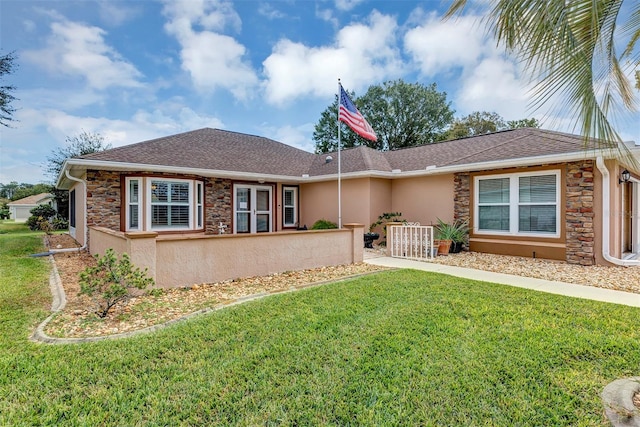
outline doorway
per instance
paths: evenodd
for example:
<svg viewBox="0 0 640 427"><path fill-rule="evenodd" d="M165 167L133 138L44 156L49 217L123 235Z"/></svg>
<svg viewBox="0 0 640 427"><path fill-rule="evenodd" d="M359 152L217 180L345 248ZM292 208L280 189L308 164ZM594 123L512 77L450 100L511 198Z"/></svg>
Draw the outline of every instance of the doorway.
<svg viewBox="0 0 640 427"><path fill-rule="evenodd" d="M272 231L272 186L264 186L240 184L234 186L234 219L234 233L259 233Z"/></svg>

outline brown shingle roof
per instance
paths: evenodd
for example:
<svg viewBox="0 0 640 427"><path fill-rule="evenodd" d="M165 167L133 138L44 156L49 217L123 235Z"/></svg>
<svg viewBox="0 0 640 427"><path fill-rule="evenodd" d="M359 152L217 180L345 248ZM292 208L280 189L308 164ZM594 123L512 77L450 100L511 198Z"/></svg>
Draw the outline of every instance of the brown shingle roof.
<svg viewBox="0 0 640 427"><path fill-rule="evenodd" d="M220 170L294 176L300 176L308 171L310 165L316 157L315 155L267 138L216 129L206 128L129 145L79 157L89 160L157 165L198 169Z"/></svg>
<svg viewBox="0 0 640 427"><path fill-rule="evenodd" d="M219 171L285 176L299 178L306 174L317 177L337 174L337 153L332 153L317 155L262 137L215 129L207 128L142 142L80 157L87 160ZM390 172L398 168L401 172L425 170L427 166L450 167L489 162L498 162L524 158L584 152L584 139L580 136L532 128L523 128L386 152L380 152L363 146L344 150L341 154L342 173L371 172ZM327 155L331 155L334 161L326 162Z"/></svg>
<svg viewBox="0 0 640 427"><path fill-rule="evenodd" d="M439 167L471 164L476 163L553 155L557 155L582 151L585 147L583 138L579 136L532 128L517 129L414 147L385 153L389 164L395 169L400 169L404 171L421 170L432 165Z"/></svg>
<svg viewBox="0 0 640 427"><path fill-rule="evenodd" d="M8 205L37 205L41 201L45 199L50 199L54 198L54 195L47 193L41 193L36 195L32 195L21 199L13 201L8 203Z"/></svg>

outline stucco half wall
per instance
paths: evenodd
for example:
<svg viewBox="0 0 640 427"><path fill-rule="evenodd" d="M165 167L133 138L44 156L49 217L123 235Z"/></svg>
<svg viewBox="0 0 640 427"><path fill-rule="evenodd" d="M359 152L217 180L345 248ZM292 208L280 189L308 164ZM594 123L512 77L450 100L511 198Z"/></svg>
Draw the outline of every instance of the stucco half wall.
<svg viewBox="0 0 640 427"><path fill-rule="evenodd" d="M282 272L363 262L363 238L364 226L360 224L344 224L344 230L295 231L259 234L233 235L161 235L149 232L131 233L116 232L102 227L91 227L91 252L101 254L110 246L118 253L127 252L135 266L148 269L149 275L154 278L157 287L168 288L203 283L210 283L242 277L259 276Z"/></svg>

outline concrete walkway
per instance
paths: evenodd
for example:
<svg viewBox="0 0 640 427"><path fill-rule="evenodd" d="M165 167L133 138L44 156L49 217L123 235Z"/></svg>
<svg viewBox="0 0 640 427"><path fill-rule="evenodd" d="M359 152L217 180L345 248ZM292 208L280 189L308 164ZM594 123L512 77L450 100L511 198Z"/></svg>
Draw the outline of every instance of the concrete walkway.
<svg viewBox="0 0 640 427"><path fill-rule="evenodd" d="M445 274L464 278L513 286L561 295L606 302L636 307L640 307L640 294L612 290L590 286L573 284L492 272L467 268L443 265L434 263L387 257L365 258L364 262L387 267L412 269Z"/></svg>

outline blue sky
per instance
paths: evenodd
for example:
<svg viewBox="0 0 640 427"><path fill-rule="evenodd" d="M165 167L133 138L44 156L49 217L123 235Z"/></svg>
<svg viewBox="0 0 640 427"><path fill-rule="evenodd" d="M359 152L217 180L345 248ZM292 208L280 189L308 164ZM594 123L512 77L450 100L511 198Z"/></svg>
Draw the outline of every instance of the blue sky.
<svg viewBox="0 0 640 427"><path fill-rule="evenodd" d="M1 128L0 183L14 181L32 183L47 181L43 168L48 154L65 144L65 138L85 131L101 133L114 147L204 127L212 127L268 137L313 152L312 130L322 111L333 101L339 77L346 88L362 96L369 86L397 79L428 85L435 82L446 95L459 117L478 110L497 112L508 120L535 116L546 129L572 131L571 121L560 112L528 110L530 84L517 61L505 55L486 34L481 23L482 1L459 18L443 22L441 17L449 1L377 1L349 0L303 1L138 0L104 1L50 1L0 0L0 46L3 54L16 50L19 68L2 83L16 85L14 108L18 108L12 128ZM631 115L620 119L618 127L624 139L640 141L639 115Z"/></svg>

